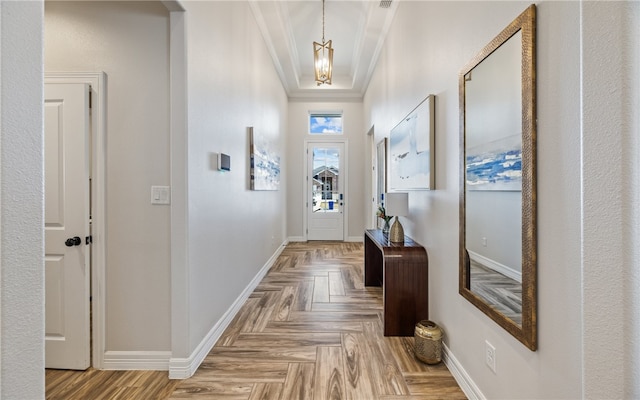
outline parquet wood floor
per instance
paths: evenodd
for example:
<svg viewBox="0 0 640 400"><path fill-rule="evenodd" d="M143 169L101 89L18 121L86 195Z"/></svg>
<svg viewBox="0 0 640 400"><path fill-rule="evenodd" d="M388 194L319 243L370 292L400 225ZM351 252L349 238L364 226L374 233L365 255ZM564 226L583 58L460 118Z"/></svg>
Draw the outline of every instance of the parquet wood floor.
<svg viewBox="0 0 640 400"><path fill-rule="evenodd" d="M95 373L118 373L118 378L100 378L100 384L92 389L84 387L72 379L65 390L61 377L53 374L67 371L47 371L47 399L54 399L164 399L234 399L331 400L467 399L444 364L426 365L413 356L413 337L384 337L382 331L382 289L363 286L363 266L364 256L362 243L309 242L289 244L238 313L192 378L180 381L169 381L165 376L146 384L154 391L144 392L131 382L141 382L134 371L95 371ZM84 397L52 397L54 387L60 393L85 393ZM124 387L127 373L130 387ZM102 397L92 397L92 392Z"/></svg>
<svg viewBox="0 0 640 400"><path fill-rule="evenodd" d="M413 337L384 337L382 332L382 288L363 287L363 243L310 242L289 244L247 301L193 377L179 383L170 399L297 399L321 400L330 399L386 400L413 399L466 399L465 395L443 363L431 366L416 360L413 350Z"/></svg>

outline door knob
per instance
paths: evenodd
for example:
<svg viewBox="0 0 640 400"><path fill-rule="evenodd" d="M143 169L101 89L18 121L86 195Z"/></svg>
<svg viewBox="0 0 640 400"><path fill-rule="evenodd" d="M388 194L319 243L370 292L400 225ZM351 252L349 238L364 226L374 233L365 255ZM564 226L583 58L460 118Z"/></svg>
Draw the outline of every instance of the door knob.
<svg viewBox="0 0 640 400"><path fill-rule="evenodd" d="M82 242L82 240L77 236L76 236L72 238L68 238L65 242L65 244L67 247L71 247L80 245Z"/></svg>

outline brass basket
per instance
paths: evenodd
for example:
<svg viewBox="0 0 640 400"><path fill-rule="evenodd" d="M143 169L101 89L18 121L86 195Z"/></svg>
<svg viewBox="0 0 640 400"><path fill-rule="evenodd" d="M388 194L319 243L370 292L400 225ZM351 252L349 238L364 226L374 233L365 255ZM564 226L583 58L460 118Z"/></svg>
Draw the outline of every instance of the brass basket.
<svg viewBox="0 0 640 400"><path fill-rule="evenodd" d="M416 324L414 334L414 348L416 357L420 360L428 364L437 364L441 362L442 358L442 339L443 333L440 327L432 321L426 320L422 320Z"/></svg>

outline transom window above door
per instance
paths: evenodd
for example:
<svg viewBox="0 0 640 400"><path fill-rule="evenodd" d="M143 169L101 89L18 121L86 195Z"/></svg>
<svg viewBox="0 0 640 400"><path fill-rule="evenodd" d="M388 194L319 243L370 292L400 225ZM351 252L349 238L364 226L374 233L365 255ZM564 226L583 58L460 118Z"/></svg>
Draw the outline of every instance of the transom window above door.
<svg viewBox="0 0 640 400"><path fill-rule="evenodd" d="M312 135L342 135L343 133L342 111L333 111L331 112L309 112L309 133Z"/></svg>

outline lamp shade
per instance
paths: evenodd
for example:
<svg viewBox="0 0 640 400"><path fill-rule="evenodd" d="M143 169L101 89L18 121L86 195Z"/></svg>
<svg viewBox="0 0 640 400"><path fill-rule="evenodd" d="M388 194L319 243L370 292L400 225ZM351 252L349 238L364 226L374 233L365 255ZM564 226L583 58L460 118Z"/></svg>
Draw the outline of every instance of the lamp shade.
<svg viewBox="0 0 640 400"><path fill-rule="evenodd" d="M392 216L404 216L408 215L408 193L403 193L396 192L392 193L385 193L385 204L386 214Z"/></svg>

